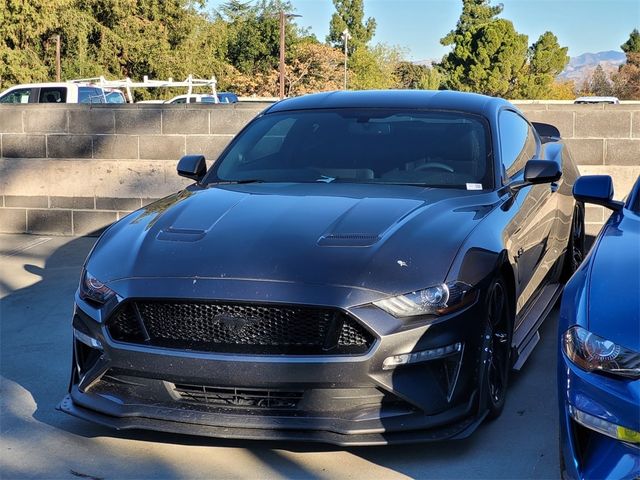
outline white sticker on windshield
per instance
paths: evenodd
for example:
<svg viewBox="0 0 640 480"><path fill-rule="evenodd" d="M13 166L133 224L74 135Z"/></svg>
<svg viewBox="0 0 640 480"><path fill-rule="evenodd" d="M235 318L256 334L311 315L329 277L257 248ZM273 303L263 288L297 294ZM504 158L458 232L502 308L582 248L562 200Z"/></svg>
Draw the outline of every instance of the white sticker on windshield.
<svg viewBox="0 0 640 480"><path fill-rule="evenodd" d="M466 189L469 190L481 190L483 189L482 184L476 183L466 183Z"/></svg>

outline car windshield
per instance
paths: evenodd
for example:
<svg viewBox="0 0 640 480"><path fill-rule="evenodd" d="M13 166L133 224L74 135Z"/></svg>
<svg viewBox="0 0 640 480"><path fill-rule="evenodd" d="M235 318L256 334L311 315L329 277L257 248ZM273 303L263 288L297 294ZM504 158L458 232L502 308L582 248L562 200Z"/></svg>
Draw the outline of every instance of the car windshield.
<svg viewBox="0 0 640 480"><path fill-rule="evenodd" d="M256 120L236 139L214 165L204 183L246 181L283 182L335 182L401 184L463 188L475 190L490 189L493 185L488 129L484 120L478 116L457 112L417 110L343 109L296 111L268 114Z"/></svg>

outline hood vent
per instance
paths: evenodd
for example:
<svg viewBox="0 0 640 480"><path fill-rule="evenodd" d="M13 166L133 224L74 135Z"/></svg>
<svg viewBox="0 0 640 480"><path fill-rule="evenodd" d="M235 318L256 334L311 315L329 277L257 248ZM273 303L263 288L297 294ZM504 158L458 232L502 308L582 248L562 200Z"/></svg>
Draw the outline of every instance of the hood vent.
<svg viewBox="0 0 640 480"><path fill-rule="evenodd" d="M338 234L330 234L324 235L319 239L318 244L320 246L348 246L361 247L370 246L376 243L380 238L380 236L375 234L359 233L342 233Z"/></svg>

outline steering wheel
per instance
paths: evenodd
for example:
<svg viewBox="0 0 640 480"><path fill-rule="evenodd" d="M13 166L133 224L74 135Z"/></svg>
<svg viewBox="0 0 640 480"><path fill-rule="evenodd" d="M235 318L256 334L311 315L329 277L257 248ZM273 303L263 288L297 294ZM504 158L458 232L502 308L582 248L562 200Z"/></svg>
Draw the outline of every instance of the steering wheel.
<svg viewBox="0 0 640 480"><path fill-rule="evenodd" d="M420 171L430 169L437 169L444 170L448 172L453 173L454 171L452 167L443 163L439 162L428 162L418 166L413 170Z"/></svg>

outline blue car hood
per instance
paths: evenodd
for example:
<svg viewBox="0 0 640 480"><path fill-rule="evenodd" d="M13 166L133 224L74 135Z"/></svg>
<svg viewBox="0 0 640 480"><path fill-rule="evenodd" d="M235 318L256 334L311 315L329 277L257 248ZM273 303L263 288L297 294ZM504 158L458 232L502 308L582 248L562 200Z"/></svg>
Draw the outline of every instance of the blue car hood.
<svg viewBox="0 0 640 480"><path fill-rule="evenodd" d="M615 221L606 226L595 252L591 267L588 300L588 329L594 333L636 351L640 351L640 217L630 214L624 216L619 223Z"/></svg>
<svg viewBox="0 0 640 480"><path fill-rule="evenodd" d="M166 277L232 279L292 282L302 284L343 286L394 294L399 294L443 282L464 239L489 210L486 205L496 201L495 194L447 189L432 189L408 186L340 184L281 184L226 185L207 188L192 187L148 206L124 218L109 229L98 243L88 261L87 269L104 282L136 277L161 278Z"/></svg>

